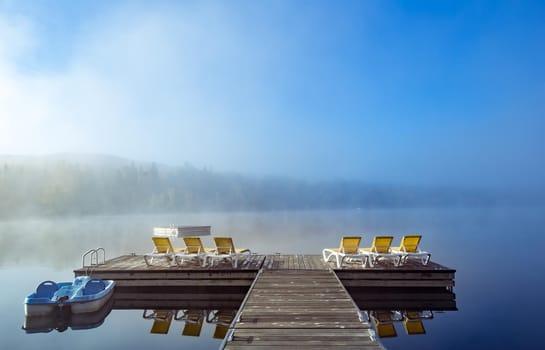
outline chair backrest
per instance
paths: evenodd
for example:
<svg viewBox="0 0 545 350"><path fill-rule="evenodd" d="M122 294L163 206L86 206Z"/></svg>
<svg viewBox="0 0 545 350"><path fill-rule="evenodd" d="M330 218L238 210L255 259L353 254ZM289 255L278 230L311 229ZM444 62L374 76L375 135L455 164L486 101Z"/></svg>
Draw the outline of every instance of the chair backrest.
<svg viewBox="0 0 545 350"><path fill-rule="evenodd" d="M421 239L421 235L407 235L402 238L400 249L400 250L408 252L417 252L419 243Z"/></svg>
<svg viewBox="0 0 545 350"><path fill-rule="evenodd" d="M229 326L221 324L217 324L214 332L213 337L215 339L224 339L229 329Z"/></svg>
<svg viewBox="0 0 545 350"><path fill-rule="evenodd" d="M404 322L404 326L405 330L408 335L423 334L427 333L426 332L423 323L421 320L410 320L406 319Z"/></svg>
<svg viewBox="0 0 545 350"><path fill-rule="evenodd" d="M43 281L37 288L36 293L36 297L45 298L52 298L54 294L59 288L59 287L55 282L51 281Z"/></svg>
<svg viewBox="0 0 545 350"><path fill-rule="evenodd" d="M375 325L375 329L379 337L383 338L390 337L396 337L397 333L395 327L393 323L376 323Z"/></svg>
<svg viewBox="0 0 545 350"><path fill-rule="evenodd" d="M359 245L360 245L361 237L359 236L343 236L341 240L340 247L340 251L347 254L354 254L358 253Z"/></svg>
<svg viewBox="0 0 545 350"><path fill-rule="evenodd" d="M214 237L214 241L216 246L216 253L219 254L226 254L235 253L235 249L232 238L230 237Z"/></svg>
<svg viewBox="0 0 545 350"><path fill-rule="evenodd" d="M200 237L190 236L185 236L187 237L183 237L184 242L187 248L187 252L191 254L195 254L204 252L204 248L201 240Z"/></svg>
<svg viewBox="0 0 545 350"><path fill-rule="evenodd" d="M185 317L185 324L181 335L188 336L200 336L204 318L203 314L201 310L187 310Z"/></svg>
<svg viewBox="0 0 545 350"><path fill-rule="evenodd" d="M96 294L104 290L105 290L106 286L105 282L99 279L90 279L86 284L84 288L83 289L83 295L91 295Z"/></svg>
<svg viewBox="0 0 545 350"><path fill-rule="evenodd" d="M393 321L392 312L388 310L376 310L371 312L371 316L377 333L379 337L383 338L388 337L396 337L397 333Z"/></svg>
<svg viewBox="0 0 545 350"><path fill-rule="evenodd" d="M150 331L150 333L159 334L167 334L171 324L173 316L173 313L170 311L156 311L154 314L154 322Z"/></svg>
<svg viewBox="0 0 545 350"><path fill-rule="evenodd" d="M371 250L377 253L389 253L390 251L390 247L393 240L393 236L375 236L372 245Z"/></svg>
<svg viewBox="0 0 545 350"><path fill-rule="evenodd" d="M156 253L170 253L174 252L174 250L169 238L167 237L152 237L152 239L156 248Z"/></svg>

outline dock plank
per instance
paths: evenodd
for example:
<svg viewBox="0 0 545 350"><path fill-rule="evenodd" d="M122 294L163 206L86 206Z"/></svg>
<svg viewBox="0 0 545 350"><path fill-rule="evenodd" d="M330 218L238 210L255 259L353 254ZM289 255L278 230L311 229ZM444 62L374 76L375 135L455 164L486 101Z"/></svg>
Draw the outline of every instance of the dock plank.
<svg viewBox="0 0 545 350"><path fill-rule="evenodd" d="M227 341L225 349L277 349L282 347L316 349L336 347L366 349L383 349L383 347L370 336L370 324L359 319L358 309L349 295L331 270L326 270L321 265L312 265L313 260L301 255L288 257L288 263L283 265L264 264L264 270L260 273L239 312L239 319L232 327L232 337ZM274 256L275 261L286 261L286 256ZM320 270L305 270L317 266Z"/></svg>
<svg viewBox="0 0 545 350"><path fill-rule="evenodd" d="M75 276L88 275L98 278L116 280L120 286L151 286L155 285L168 286L189 286L193 283L198 286L209 285L213 287L229 286L233 285L250 286L259 270L274 272L278 271L294 278L292 284L296 282L300 288L312 288L317 287L329 291L333 288L318 276L324 271L334 270L345 287L350 288L381 287L412 287L416 288L431 287L441 287L450 290L455 286L454 279L455 271L433 262L425 266L416 261L410 261L402 266L396 267L388 263L378 264L372 268L362 268L360 264L347 264L341 269L336 269L332 263L325 263L320 255L288 255L284 254L264 255L253 254L246 259L240 261L237 268L234 268L229 260L218 260L214 266L201 267L196 260L187 260L180 266L164 258L155 260L153 266L146 266L142 255L127 255L114 258L101 265L82 268L74 270ZM273 275L269 277L262 275L262 281L272 283L261 288L274 289L291 288L285 283L285 278L279 279ZM300 272L305 270L305 275L314 276L314 282L304 286L301 279L296 279ZM236 279L240 282L230 282Z"/></svg>

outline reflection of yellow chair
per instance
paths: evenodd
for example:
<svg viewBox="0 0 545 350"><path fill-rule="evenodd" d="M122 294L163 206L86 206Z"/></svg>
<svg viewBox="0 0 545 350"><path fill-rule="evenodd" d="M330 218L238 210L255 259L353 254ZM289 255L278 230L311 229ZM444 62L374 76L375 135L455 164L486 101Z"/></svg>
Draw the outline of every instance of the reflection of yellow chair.
<svg viewBox="0 0 545 350"><path fill-rule="evenodd" d="M229 329L229 327L233 319L234 315L219 315L217 318L216 322L216 326L213 337L217 339L224 339Z"/></svg>
<svg viewBox="0 0 545 350"><path fill-rule="evenodd" d="M403 322L405 330L408 335L423 334L427 333L426 332L424 326L421 320L413 320L405 318Z"/></svg>
<svg viewBox="0 0 545 350"><path fill-rule="evenodd" d="M218 339L224 339L229 329L229 325L217 324L213 335L213 338Z"/></svg>
<svg viewBox="0 0 545 350"><path fill-rule="evenodd" d="M229 327L234 318L236 311L234 310L227 311L223 310L219 310L210 314L214 316L210 321L207 317L207 322L216 324L216 326L213 337L217 339L224 339L229 329Z"/></svg>
<svg viewBox="0 0 545 350"><path fill-rule="evenodd" d="M154 250L150 253L144 255L144 260L149 267L153 262L153 258L166 258L170 261L175 258L175 253L183 252L186 248L174 248L171 243L169 237L151 237L154 244Z"/></svg>
<svg viewBox="0 0 545 350"><path fill-rule="evenodd" d="M399 254L393 253L390 247L393 240L393 236L375 236L372 243L372 246L367 248L360 248L359 251L363 254L368 255L369 266L372 267L381 259L392 259L395 266L399 265L401 256Z"/></svg>
<svg viewBox="0 0 545 350"><path fill-rule="evenodd" d="M430 311L405 311L403 314L404 318L403 322L406 333L410 335L421 334L425 334L426 332L422 320L425 319L432 319L434 314Z"/></svg>
<svg viewBox="0 0 545 350"><path fill-rule="evenodd" d="M144 318L149 319L155 320L149 333L160 334L167 334L171 324L174 313L170 310L154 310L151 314L147 315L147 310L144 310Z"/></svg>
<svg viewBox="0 0 545 350"><path fill-rule="evenodd" d="M422 265L427 265L431 257L431 253L424 251L419 250L418 246L421 239L421 235L407 235L402 238L401 243L399 247L392 247L393 252L401 255L400 263L405 263L408 259L413 257L421 259Z"/></svg>
<svg viewBox="0 0 545 350"><path fill-rule="evenodd" d="M179 263L182 264L185 258L194 259L200 260L200 262L204 267L206 263L206 257L207 253L211 253L215 250L212 248L204 248L200 237L191 236L182 237L186 246L185 250L181 252L176 254L176 258L180 259Z"/></svg>
<svg viewBox="0 0 545 350"><path fill-rule="evenodd" d="M367 255L359 253L359 245L361 240L361 236L343 236L341 240L339 248L327 248L323 249L323 258L325 262L329 262L331 257L335 257L337 268L342 268L343 263L345 259L352 260L360 260L362 264L362 267L364 267L367 259Z"/></svg>
<svg viewBox="0 0 545 350"><path fill-rule="evenodd" d="M214 240L216 247L215 251L207 254L207 258L214 259L230 259L234 268L237 268L238 260L239 256L249 256L251 252L246 248L235 248L233 241L231 237L214 237ZM212 263L213 266L213 260Z"/></svg>
<svg viewBox="0 0 545 350"><path fill-rule="evenodd" d="M187 336L196 336L196 337L200 336L201 331L204 319L203 310L187 310L184 314L182 318L185 322L184 329L183 327L182 335Z"/></svg>
<svg viewBox="0 0 545 350"><path fill-rule="evenodd" d="M370 315L374 325L375 330L380 338L392 337L396 337L397 333L394 325L394 321L399 321L393 315L391 311L371 311Z"/></svg>

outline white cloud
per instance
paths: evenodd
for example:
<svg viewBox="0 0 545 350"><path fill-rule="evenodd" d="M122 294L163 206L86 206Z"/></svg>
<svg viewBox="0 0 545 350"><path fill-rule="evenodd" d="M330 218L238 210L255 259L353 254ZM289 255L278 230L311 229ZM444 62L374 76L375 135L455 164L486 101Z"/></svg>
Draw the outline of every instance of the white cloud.
<svg viewBox="0 0 545 350"><path fill-rule="evenodd" d="M34 41L38 37L23 18L10 19L0 18L0 153L32 153L78 151L113 153L131 157L156 159L162 147L185 149L187 158L194 161L203 155L204 150L220 137L219 130L224 134L229 125L229 105L223 109L212 102L222 98L221 93L229 94L214 71L214 64L222 66L221 60L229 57L230 35L228 25L210 23L217 13L203 13L182 17L157 12L152 14L120 11L103 18L89 26L73 45L71 57L66 66L54 71L41 70L27 71L19 67L21 55L34 53ZM209 139L201 145L201 152L195 150L195 143ZM187 154L192 149L193 154Z"/></svg>

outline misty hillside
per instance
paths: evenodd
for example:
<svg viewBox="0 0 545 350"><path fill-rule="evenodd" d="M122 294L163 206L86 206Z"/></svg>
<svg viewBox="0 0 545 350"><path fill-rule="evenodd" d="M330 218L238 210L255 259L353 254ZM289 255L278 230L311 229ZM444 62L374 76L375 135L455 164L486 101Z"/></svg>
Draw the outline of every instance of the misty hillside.
<svg viewBox="0 0 545 350"><path fill-rule="evenodd" d="M154 163L135 162L117 157L94 155L57 155L40 157L26 157L8 156L0 157L0 217L9 217L25 215L82 215L213 210L273 210L296 209L336 209L345 208L489 205L498 199L493 195L482 191L447 188L421 188L367 184L363 182L353 181L322 182L314 183L288 178L261 178L217 172L188 165L180 167L160 166Z"/></svg>

